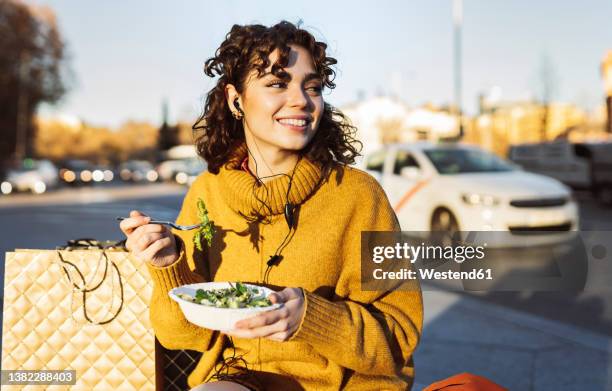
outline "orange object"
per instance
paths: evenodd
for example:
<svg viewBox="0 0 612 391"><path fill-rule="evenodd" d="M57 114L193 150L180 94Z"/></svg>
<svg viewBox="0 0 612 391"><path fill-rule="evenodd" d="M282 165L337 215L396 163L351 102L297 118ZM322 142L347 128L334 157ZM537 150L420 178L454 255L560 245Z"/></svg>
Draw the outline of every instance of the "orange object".
<svg viewBox="0 0 612 391"><path fill-rule="evenodd" d="M432 384L425 388L423 391L509 391L505 388L500 386L485 378L484 377L468 373L461 373L450 377Z"/></svg>

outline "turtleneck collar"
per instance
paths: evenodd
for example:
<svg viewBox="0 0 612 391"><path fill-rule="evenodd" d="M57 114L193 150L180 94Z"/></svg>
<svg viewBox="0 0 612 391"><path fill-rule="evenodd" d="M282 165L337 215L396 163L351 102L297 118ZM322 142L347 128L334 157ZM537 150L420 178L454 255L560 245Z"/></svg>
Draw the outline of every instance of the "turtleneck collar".
<svg viewBox="0 0 612 391"><path fill-rule="evenodd" d="M262 185L257 183L257 179L248 172L240 169L240 164L246 154L246 148L243 144L226 164L220 168L219 177L221 188L231 208L237 212L247 216L255 216L260 215L265 217L283 213L287 198L287 191L289 184L289 177L293 172L288 172L288 176L282 175L267 181ZM318 165L303 157L296 166L288 199L293 205L298 205L304 202L315 190L322 178L322 171ZM266 207L260 202L265 200Z"/></svg>

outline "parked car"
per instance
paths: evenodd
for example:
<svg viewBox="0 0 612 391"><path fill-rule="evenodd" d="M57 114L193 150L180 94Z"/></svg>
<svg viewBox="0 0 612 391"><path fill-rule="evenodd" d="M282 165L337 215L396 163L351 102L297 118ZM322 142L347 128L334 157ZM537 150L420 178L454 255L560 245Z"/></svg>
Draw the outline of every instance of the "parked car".
<svg viewBox="0 0 612 391"><path fill-rule="evenodd" d="M198 175L207 170L207 166L205 162L199 158L191 158L186 160L187 161L184 169L176 173L175 178L177 183L189 186L194 182Z"/></svg>
<svg viewBox="0 0 612 391"><path fill-rule="evenodd" d="M364 168L378 179L386 192L404 231L509 231L512 235L503 235L509 239L504 245L524 245L523 233L537 231L550 232L550 235L539 235L538 243L547 243L567 240L578 227L579 221L577 206L568 187L555 179L523 171L517 166L477 147L456 143L416 143L390 145L364 157ZM511 239L515 234L517 240Z"/></svg>
<svg viewBox="0 0 612 391"><path fill-rule="evenodd" d="M604 204L612 205L612 142L600 142L570 143L566 141L556 141L552 142L514 145L510 147L508 155L510 160L520 165L525 170L553 177L573 188L588 190Z"/></svg>
<svg viewBox="0 0 612 391"><path fill-rule="evenodd" d="M93 184L93 173L94 169L92 164L88 161L75 159L72 159L61 162L59 174L60 179L65 183L72 186Z"/></svg>
<svg viewBox="0 0 612 391"><path fill-rule="evenodd" d="M142 160L130 160L130 161L123 163L119 166L119 172L121 179L125 181L140 182L155 182L158 180L159 176L150 162Z"/></svg>
<svg viewBox="0 0 612 391"><path fill-rule="evenodd" d="M58 169L50 160L38 160L26 159L20 167L9 169L4 180L0 185L0 189L4 195L13 192L24 192L28 191L37 194L41 194L48 190L57 186L59 181L58 176Z"/></svg>
<svg viewBox="0 0 612 391"><path fill-rule="evenodd" d="M98 165L93 167L92 174L92 178L93 182L99 183L104 182L112 182L115 176L115 174L110 166L106 165Z"/></svg>
<svg viewBox="0 0 612 391"><path fill-rule="evenodd" d="M184 172L187 170L190 159L173 159L164 161L159 164L156 169L158 173L161 180L167 182L171 181L175 181L176 175L180 172Z"/></svg>

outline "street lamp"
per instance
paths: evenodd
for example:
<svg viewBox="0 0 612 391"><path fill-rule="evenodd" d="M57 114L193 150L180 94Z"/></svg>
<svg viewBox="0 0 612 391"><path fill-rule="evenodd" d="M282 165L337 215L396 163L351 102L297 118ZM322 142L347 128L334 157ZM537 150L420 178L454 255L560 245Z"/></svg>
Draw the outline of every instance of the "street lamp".
<svg viewBox="0 0 612 391"><path fill-rule="evenodd" d="M456 113L458 118L459 126L459 133L458 137L459 139L463 138L464 134L462 115L462 96L461 53L461 37L463 18L463 0L453 0L453 13L454 35L454 89Z"/></svg>
<svg viewBox="0 0 612 391"><path fill-rule="evenodd" d="M608 51L602 62L602 77L603 77L606 95L606 110L607 116L606 129L605 127L607 133L612 133L612 50L608 50Z"/></svg>

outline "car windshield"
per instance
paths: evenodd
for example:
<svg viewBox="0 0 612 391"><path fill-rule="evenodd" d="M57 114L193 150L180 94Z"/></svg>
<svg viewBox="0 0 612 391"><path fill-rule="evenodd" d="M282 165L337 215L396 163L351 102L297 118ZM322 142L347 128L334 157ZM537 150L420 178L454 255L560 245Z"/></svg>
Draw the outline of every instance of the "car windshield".
<svg viewBox="0 0 612 391"><path fill-rule="evenodd" d="M506 172L516 170L513 166L493 154L477 149L450 149L430 149L424 151L425 155L431 160L437 171L441 174L481 173L482 172Z"/></svg>
<svg viewBox="0 0 612 391"><path fill-rule="evenodd" d="M39 162L29 161L25 163L20 164L16 167L9 169L9 171L15 174L20 174L32 171L36 171L39 167Z"/></svg>

